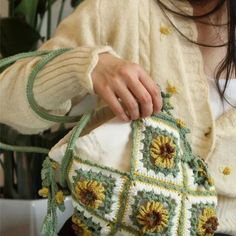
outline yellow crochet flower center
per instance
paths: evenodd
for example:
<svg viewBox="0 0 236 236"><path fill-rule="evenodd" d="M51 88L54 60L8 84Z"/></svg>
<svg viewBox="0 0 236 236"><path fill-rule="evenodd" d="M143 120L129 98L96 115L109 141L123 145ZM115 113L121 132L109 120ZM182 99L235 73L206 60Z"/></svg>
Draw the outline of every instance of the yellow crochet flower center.
<svg viewBox="0 0 236 236"><path fill-rule="evenodd" d="M82 236L92 236L92 233L85 224L83 224L79 218L75 215L73 215L72 218L72 223L73 221L72 228L74 231L75 235Z"/></svg>
<svg viewBox="0 0 236 236"><path fill-rule="evenodd" d="M55 170L57 170L59 166L59 164L57 162L53 161L51 161L52 168Z"/></svg>
<svg viewBox="0 0 236 236"><path fill-rule="evenodd" d="M168 212L160 202L156 202L152 201L150 202L146 202L148 203L144 206L141 206L139 210L139 214L137 215L137 219L138 223L142 226L142 232L145 233L159 233L163 231L168 225L169 216Z"/></svg>
<svg viewBox="0 0 236 236"><path fill-rule="evenodd" d="M45 198L48 197L48 192L49 192L48 188L44 187L38 191L38 195Z"/></svg>
<svg viewBox="0 0 236 236"><path fill-rule="evenodd" d="M204 166L201 162L199 162L198 167L198 172L201 177L203 177L207 176L206 168Z"/></svg>
<svg viewBox="0 0 236 236"><path fill-rule="evenodd" d="M162 135L155 138L154 137L151 144L150 153L150 154L154 161L155 165L160 167L169 169L173 167L174 163L174 159L176 156L176 146L173 141L171 137L166 136Z"/></svg>
<svg viewBox="0 0 236 236"><path fill-rule="evenodd" d="M197 227L197 231L198 235L205 236L212 236L216 230L218 225L218 221L217 219L215 210L212 208L207 208L203 210L202 213L199 218L199 222Z"/></svg>
<svg viewBox="0 0 236 236"><path fill-rule="evenodd" d="M212 185L210 186L214 185L214 179L211 177L209 177L208 180L209 185Z"/></svg>
<svg viewBox="0 0 236 236"><path fill-rule="evenodd" d="M184 128L185 126L185 125L184 121L180 120L181 119L176 119L177 126L180 128Z"/></svg>
<svg viewBox="0 0 236 236"><path fill-rule="evenodd" d="M57 204L62 204L64 201L64 197L65 199L63 192L62 191L58 191L55 196L55 197Z"/></svg>
<svg viewBox="0 0 236 236"><path fill-rule="evenodd" d="M172 94L176 94L177 92L177 88L176 87L169 84L166 89L168 93Z"/></svg>
<svg viewBox="0 0 236 236"><path fill-rule="evenodd" d="M172 95L178 93L178 89L177 88L174 84L174 81L170 80L168 80L167 83L166 91L170 94Z"/></svg>
<svg viewBox="0 0 236 236"><path fill-rule="evenodd" d="M88 180L90 181L84 180L82 181L78 181L75 188L76 196L79 201L84 205L88 207L94 208L98 208L103 202L105 198L105 193L104 195L105 190L102 184L96 181Z"/></svg>

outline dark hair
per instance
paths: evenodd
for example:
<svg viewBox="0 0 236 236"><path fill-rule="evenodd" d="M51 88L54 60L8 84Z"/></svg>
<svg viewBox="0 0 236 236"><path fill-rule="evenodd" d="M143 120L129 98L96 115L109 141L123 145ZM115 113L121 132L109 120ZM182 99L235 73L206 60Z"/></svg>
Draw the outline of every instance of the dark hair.
<svg viewBox="0 0 236 236"><path fill-rule="evenodd" d="M230 103L224 95L228 84L230 79L234 72L236 78L236 29L235 31L236 25L236 0L219 0L214 8L208 12L204 14L200 15L190 15L186 14L180 9L176 5L177 11L170 8L160 0L156 0L165 15L168 19L172 25L177 31L181 35L189 41L200 46L207 47L220 47L227 46L227 50L226 54L224 58L220 63L215 73L217 87L222 100L224 100L233 107L236 107L235 105ZM200 22L204 24L208 24L217 27L221 27L227 25L228 31L228 39L226 43L217 45L211 45L205 44L201 42L197 42L192 40L182 33L173 23L170 19L166 13L168 11L178 15L179 16L194 20ZM220 25L208 23L200 20L218 11L226 2L228 17L228 21L225 23ZM219 80L223 72L227 73L226 74L226 78L225 83L223 89L221 89L219 84ZM207 2L206 0L195 0L196 4L203 4Z"/></svg>

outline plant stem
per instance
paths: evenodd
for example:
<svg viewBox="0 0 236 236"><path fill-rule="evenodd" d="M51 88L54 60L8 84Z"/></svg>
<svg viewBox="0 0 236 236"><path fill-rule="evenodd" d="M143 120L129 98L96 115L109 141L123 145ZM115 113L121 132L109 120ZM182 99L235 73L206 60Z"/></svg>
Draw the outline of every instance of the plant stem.
<svg viewBox="0 0 236 236"><path fill-rule="evenodd" d="M51 8L52 4L51 0L48 0L48 10L47 25L47 38L48 40L51 36Z"/></svg>
<svg viewBox="0 0 236 236"><path fill-rule="evenodd" d="M19 152L37 153L48 154L49 150L49 149L39 147L25 146L20 146L4 144L5 143L0 142L0 148L5 150Z"/></svg>
<svg viewBox="0 0 236 236"><path fill-rule="evenodd" d="M61 4L58 18L57 25L61 22L62 18L62 16L64 9L65 4L65 0L61 0Z"/></svg>
<svg viewBox="0 0 236 236"><path fill-rule="evenodd" d="M0 166L1 164L3 171L4 169L4 164L0 156Z"/></svg>

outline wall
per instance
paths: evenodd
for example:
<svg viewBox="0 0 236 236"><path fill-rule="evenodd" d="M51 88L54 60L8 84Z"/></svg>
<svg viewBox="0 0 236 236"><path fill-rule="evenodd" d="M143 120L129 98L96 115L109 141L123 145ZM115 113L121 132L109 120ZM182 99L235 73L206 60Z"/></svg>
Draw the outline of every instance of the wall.
<svg viewBox="0 0 236 236"><path fill-rule="evenodd" d="M6 17L8 14L8 0L0 0L0 17Z"/></svg>

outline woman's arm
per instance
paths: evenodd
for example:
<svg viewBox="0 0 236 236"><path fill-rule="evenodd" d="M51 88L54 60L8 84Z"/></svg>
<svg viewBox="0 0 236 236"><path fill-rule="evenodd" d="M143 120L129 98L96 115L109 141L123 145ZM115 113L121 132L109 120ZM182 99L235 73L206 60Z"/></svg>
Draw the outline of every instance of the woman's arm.
<svg viewBox="0 0 236 236"><path fill-rule="evenodd" d="M64 20L59 26L53 38L45 43L39 50L51 50L61 48L72 48L72 50L59 56L46 65L44 69L37 75L34 91L35 98L39 105L50 112L62 115L68 112L71 107L71 99L74 97L81 99L87 94L96 92L99 97L104 100L116 116L123 120L132 119L149 116L154 112L159 112L161 108L161 98L159 88L142 68L138 65L119 58L111 47L105 45L104 37L108 38L115 37L119 41L120 34L103 36L103 41L101 35L102 27L122 27L116 23L113 26L111 18L109 25L101 20L101 16L109 15L112 8L117 14L117 18L122 17L121 10L126 5L124 1L120 6L119 12L114 6L117 2L115 1L103 2L103 8L100 0L86 0L79 6L75 12ZM53 123L42 119L35 114L31 109L26 98L26 88L27 78L35 64L41 59L39 58L32 58L19 61L2 73L0 79L0 102L1 109L0 118L0 122L10 125L22 133L37 133L51 127Z"/></svg>
<svg viewBox="0 0 236 236"><path fill-rule="evenodd" d="M51 50L59 48L71 48L73 49L59 56L45 66L45 67L39 74L36 79L34 90L35 97L38 104L50 112L62 115L68 112L71 107L71 98L76 96L82 99L87 93L93 93L93 86L91 78L91 72L97 63L98 59L98 54L104 52L112 52L111 48L107 46L100 46L98 20L96 17L97 7L97 1L91 1L89 0L76 9L76 11L68 17L61 23L52 39L43 44L39 50ZM28 77L33 68L40 58L33 58L25 59L17 62L5 70L0 76L0 122L11 126L21 132L29 134L33 133L37 133L47 129L54 124L42 119L35 114L29 106L26 96L26 85Z"/></svg>

